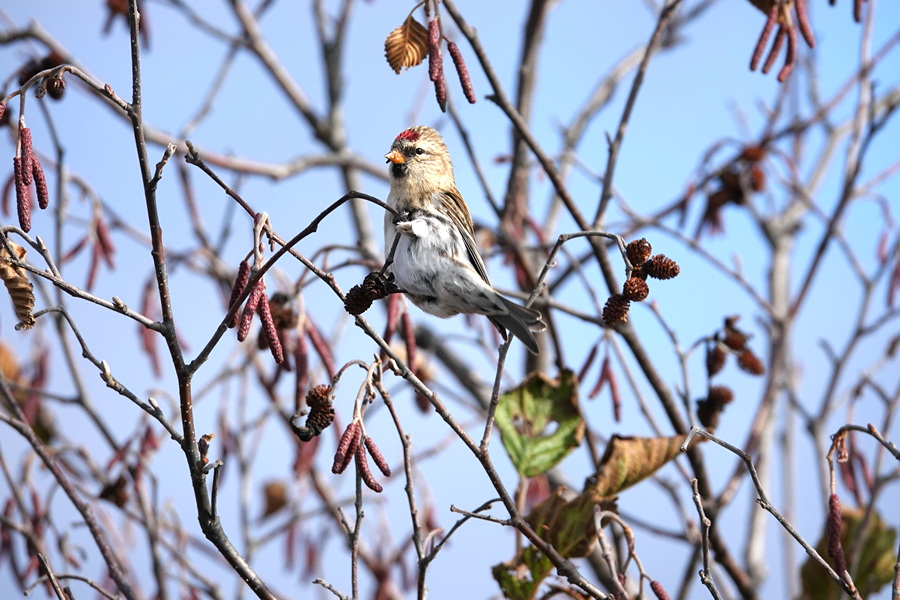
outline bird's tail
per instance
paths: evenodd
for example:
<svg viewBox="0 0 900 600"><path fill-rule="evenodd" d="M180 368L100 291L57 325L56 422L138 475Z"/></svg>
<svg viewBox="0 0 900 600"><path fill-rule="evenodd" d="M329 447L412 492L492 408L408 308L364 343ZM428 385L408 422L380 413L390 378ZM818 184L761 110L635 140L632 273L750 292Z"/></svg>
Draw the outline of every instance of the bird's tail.
<svg viewBox="0 0 900 600"><path fill-rule="evenodd" d="M542 316L540 312L534 309L521 306L501 296L500 297L509 314L490 316L491 320L506 340L507 336L507 330L520 340L531 353L538 354L539 346L532 332L541 332L546 329L546 325L542 320Z"/></svg>

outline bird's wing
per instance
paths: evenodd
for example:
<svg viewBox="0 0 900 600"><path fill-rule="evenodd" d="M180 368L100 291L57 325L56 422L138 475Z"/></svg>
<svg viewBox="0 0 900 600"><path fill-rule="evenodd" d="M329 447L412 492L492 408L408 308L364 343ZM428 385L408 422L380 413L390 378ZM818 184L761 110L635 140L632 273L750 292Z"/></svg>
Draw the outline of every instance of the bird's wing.
<svg viewBox="0 0 900 600"><path fill-rule="evenodd" d="M473 222L463 199L457 189L446 192L440 192L444 202L438 204L445 210L447 215L456 226L464 242L469 260L471 264L486 283L491 285L484 262L478 250L476 242Z"/></svg>

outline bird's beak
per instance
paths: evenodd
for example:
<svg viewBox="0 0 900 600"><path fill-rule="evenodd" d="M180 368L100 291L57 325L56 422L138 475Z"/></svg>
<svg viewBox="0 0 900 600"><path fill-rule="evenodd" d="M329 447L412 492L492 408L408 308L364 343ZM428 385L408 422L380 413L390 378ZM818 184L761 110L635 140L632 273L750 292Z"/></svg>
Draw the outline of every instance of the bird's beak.
<svg viewBox="0 0 900 600"><path fill-rule="evenodd" d="M405 164L406 160L403 154L397 149L393 149L388 154L384 155L388 162L395 164Z"/></svg>

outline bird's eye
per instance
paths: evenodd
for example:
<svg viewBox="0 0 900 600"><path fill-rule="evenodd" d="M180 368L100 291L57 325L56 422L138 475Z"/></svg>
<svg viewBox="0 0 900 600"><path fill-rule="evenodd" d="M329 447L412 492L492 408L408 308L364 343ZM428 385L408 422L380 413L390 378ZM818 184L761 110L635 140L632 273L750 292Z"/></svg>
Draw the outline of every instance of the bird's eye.
<svg viewBox="0 0 900 600"><path fill-rule="evenodd" d="M423 148L419 147L417 147L415 151L417 155L421 155L425 152Z"/></svg>

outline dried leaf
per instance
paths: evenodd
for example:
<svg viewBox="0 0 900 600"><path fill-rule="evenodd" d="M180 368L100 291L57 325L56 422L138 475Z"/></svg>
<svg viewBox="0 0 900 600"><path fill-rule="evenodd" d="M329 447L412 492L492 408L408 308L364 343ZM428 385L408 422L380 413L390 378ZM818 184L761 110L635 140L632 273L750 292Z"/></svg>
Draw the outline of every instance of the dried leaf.
<svg viewBox="0 0 900 600"><path fill-rule="evenodd" d="M283 481L274 480L268 482L264 485L263 492L264 506L262 518L266 518L283 509L288 504L288 498L287 487Z"/></svg>
<svg viewBox="0 0 900 600"><path fill-rule="evenodd" d="M677 436L653 438L612 436L601 461L592 486L599 496L607 497L612 496L650 476L666 463L680 453L680 447L684 440L683 434Z"/></svg>
<svg viewBox="0 0 900 600"><path fill-rule="evenodd" d="M846 555L845 560L851 571L850 576L857 585L861 597L867 598L873 596L893 579L896 556L897 530L889 526L876 510L867 515L863 509L844 506L841 510L841 520L840 543ZM801 592L799 600L826 600L847 597L832 578L827 577L819 565L809 557L800 570ZM817 552L822 556L828 555L828 520L834 521L834 515L826 513L824 531L816 546ZM854 550L857 555L851 555Z"/></svg>
<svg viewBox="0 0 900 600"><path fill-rule="evenodd" d="M604 497L593 487L587 487L582 493L568 501L563 498L564 489L560 488L538 506L525 518L536 532L562 555L568 558L583 557L589 554L596 539L596 524L595 511L598 506L602 510L616 511L615 498Z"/></svg>
<svg viewBox="0 0 900 600"><path fill-rule="evenodd" d="M3 281L11 297L17 317L21 320L21 329L29 329L36 323L33 314L35 299L33 292L33 287L28 278L27 273L23 268L13 266L9 261L13 259L4 245L0 244L0 277ZM25 259L26 249L9 240L5 240L20 261Z"/></svg>
<svg viewBox="0 0 900 600"><path fill-rule="evenodd" d="M410 15L403 24L391 32L385 40L385 56L388 63L395 73L399 74L401 69L419 65L428 54L428 30Z"/></svg>

